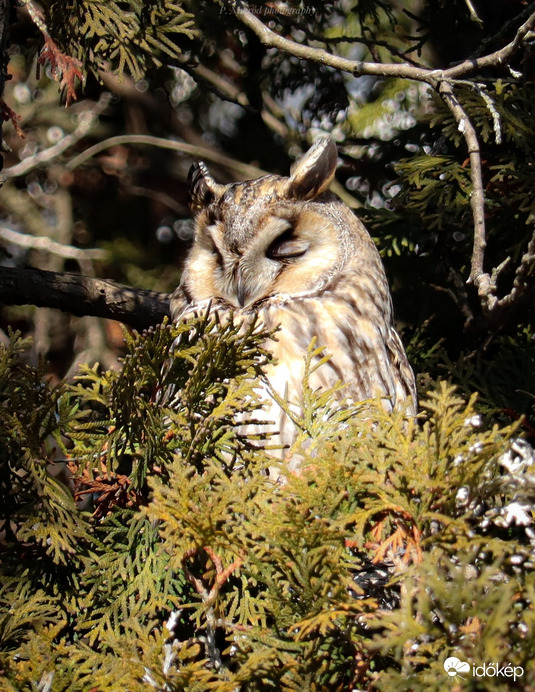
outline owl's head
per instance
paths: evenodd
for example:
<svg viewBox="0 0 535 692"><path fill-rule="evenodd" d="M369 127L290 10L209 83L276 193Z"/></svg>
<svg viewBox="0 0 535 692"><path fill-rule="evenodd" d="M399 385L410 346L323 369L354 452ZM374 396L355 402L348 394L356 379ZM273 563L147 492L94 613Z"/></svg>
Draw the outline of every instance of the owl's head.
<svg viewBox="0 0 535 692"><path fill-rule="evenodd" d="M289 177L270 175L254 180L224 185L216 183L203 163L193 164L189 174L190 205L197 217L194 244L187 261L181 286L190 302L216 298L236 308L248 308L269 297L277 295L295 295L311 293L328 282L328 277L340 266L343 243L340 236L341 226L339 216L329 203L333 196L324 194L334 177L337 160L337 147L329 137L321 137L292 168Z"/></svg>

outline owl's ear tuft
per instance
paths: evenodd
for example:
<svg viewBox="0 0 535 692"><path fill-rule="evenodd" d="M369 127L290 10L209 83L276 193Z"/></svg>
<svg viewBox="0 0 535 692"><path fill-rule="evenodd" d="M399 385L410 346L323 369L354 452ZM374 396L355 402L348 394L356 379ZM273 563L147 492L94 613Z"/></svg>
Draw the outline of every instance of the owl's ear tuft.
<svg viewBox="0 0 535 692"><path fill-rule="evenodd" d="M291 168L289 182L289 192L291 196L303 200L315 198L329 187L334 177L337 163L337 146L331 138L326 136L318 139L302 158L297 161Z"/></svg>
<svg viewBox="0 0 535 692"><path fill-rule="evenodd" d="M199 162L192 165L188 174L188 183L189 203L191 210L195 213L199 212L222 194L224 190L224 186L218 184L211 176L206 166L203 162Z"/></svg>

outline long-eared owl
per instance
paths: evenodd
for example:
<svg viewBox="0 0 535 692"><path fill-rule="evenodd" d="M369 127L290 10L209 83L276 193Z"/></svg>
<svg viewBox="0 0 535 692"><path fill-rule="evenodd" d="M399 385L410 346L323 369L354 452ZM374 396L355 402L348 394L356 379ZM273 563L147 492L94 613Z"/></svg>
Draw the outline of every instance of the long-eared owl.
<svg viewBox="0 0 535 692"><path fill-rule="evenodd" d="M337 147L329 137L321 137L293 167L289 177L267 175L258 179L225 185L216 183L203 163L193 164L189 176L190 203L195 216L195 237L180 284L172 296L171 309L173 321L181 320L210 306L223 317L231 311L245 320L257 314L268 328L280 327L276 340L265 345L276 357L265 373L270 386L264 388L263 419L273 422L278 435L275 441L287 446L296 437L293 423L269 394L270 387L292 405L297 405L301 394L306 352L314 336L318 346L323 346L331 358L312 373L310 383L313 388L330 388L340 381L347 386L338 391L340 398L356 402L380 396L384 407L390 410L409 398L407 413L414 413L416 397L414 377L399 337L394 328L391 297L380 256L365 227L341 200L327 191L334 177L337 161Z"/></svg>

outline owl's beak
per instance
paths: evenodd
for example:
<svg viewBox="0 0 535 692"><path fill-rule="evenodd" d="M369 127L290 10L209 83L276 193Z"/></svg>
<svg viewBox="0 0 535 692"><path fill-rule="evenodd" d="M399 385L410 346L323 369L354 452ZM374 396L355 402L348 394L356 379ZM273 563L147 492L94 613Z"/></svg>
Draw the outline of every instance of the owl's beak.
<svg viewBox="0 0 535 692"><path fill-rule="evenodd" d="M244 307L247 297L247 292L246 285L243 278L242 272L240 267L238 266L236 273L236 294L238 302L240 307Z"/></svg>

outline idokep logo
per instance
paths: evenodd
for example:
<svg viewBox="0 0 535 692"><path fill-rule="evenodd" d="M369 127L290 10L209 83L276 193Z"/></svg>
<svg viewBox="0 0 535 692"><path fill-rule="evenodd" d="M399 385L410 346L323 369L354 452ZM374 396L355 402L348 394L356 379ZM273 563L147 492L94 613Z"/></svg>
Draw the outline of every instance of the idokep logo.
<svg viewBox="0 0 535 692"><path fill-rule="evenodd" d="M456 657L450 657L445 660L443 665L446 672L449 676L453 678L458 676L464 679L464 676L460 673L465 673L470 671L470 664L466 662L462 661Z"/></svg>
<svg viewBox="0 0 535 692"><path fill-rule="evenodd" d="M483 677L511 678L515 681L524 674L524 670L522 666L501 665L497 663L484 664L480 665L474 664L471 668L469 663L452 656L445 660L443 665L446 672L451 678L458 678L465 679L467 673L472 672L473 676L478 678Z"/></svg>

